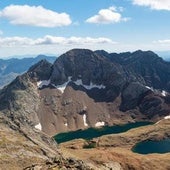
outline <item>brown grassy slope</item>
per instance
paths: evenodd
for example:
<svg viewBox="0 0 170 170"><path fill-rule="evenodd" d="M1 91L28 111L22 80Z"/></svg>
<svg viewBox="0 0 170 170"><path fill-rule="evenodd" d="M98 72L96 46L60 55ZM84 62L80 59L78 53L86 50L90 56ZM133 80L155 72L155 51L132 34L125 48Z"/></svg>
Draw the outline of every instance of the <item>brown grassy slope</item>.
<svg viewBox="0 0 170 170"><path fill-rule="evenodd" d="M24 170L22 169L29 170L46 170L59 169L63 168L67 169L71 168L76 170L77 169L82 169L86 170L91 169L85 165L82 161L78 161L74 159L64 159L61 153L59 153L56 143L47 136L44 134L36 130L26 127L20 127L20 128L15 124L6 118L4 118L1 114L0 117L0 170Z"/></svg>
<svg viewBox="0 0 170 170"><path fill-rule="evenodd" d="M131 152L131 148L140 141L149 139L153 139L157 140L170 137L170 120L164 120L160 122L160 123L143 127L136 128L128 131L124 133L103 136L97 139L92 140L97 142L97 147L92 149L83 149L83 145L87 142L83 140L77 140L64 143L60 145L62 152L65 153L66 158L70 156L81 159L89 163L94 165L98 169L104 169L109 167L112 168L117 167L117 170L122 170L120 169L127 170L157 170L155 169L164 170L170 170L170 153L162 154L153 154L143 155Z"/></svg>

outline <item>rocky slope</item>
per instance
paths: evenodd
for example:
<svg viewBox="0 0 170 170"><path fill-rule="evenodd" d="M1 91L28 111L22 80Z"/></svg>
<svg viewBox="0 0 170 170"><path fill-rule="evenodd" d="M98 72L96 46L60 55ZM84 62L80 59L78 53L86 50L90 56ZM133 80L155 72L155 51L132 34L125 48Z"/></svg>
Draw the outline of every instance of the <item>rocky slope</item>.
<svg viewBox="0 0 170 170"><path fill-rule="evenodd" d="M79 161L75 159L71 158L64 158L62 153L58 148L54 140L50 139L49 136L39 131L40 130L33 129L27 126L23 126L19 124L15 121L12 121L6 117L1 113L0 114L0 166L0 170L8 169L9 170L48 170L63 169L88 170L92 169L91 167L86 165L83 161Z"/></svg>
<svg viewBox="0 0 170 170"><path fill-rule="evenodd" d="M170 82L168 71L170 69L166 67L163 73L163 68L160 76L161 81L166 73L167 73L165 88L159 87L159 90L146 86L145 76L142 77L140 71L134 69L144 60L149 63L150 70L154 69L156 64L152 61L153 55L145 57L146 52L136 52L129 58L129 54L124 58L122 62L114 61L113 60L112 54L104 55L99 52L95 52L83 49L74 49L60 56L53 65L44 60L31 67L28 72L18 77L9 85L0 91L0 110L12 120L16 120L19 124L28 125L34 128L36 126L44 132L50 135L54 135L58 132L94 127L102 125L107 125L120 124L130 122L147 120L148 121L156 121L169 114L170 112L170 97L167 84ZM168 66L169 63L166 63L158 58L155 53L154 58L159 61ZM127 68L128 63L135 66L130 66ZM154 78L151 84L155 83ZM138 60L137 53L140 54ZM128 68L132 68L131 72ZM145 70L147 67L143 66Z"/></svg>

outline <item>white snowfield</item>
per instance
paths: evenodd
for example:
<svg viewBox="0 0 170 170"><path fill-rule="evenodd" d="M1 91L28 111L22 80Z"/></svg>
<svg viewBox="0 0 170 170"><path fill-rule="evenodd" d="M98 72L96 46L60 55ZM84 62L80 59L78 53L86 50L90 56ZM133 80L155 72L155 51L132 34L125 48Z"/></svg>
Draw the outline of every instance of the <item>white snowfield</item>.
<svg viewBox="0 0 170 170"><path fill-rule="evenodd" d="M68 77L68 81L61 85L57 85L57 86L53 84L52 85L63 93L64 93L64 91L68 84L71 80L71 77Z"/></svg>
<svg viewBox="0 0 170 170"><path fill-rule="evenodd" d="M161 94L163 95L161 96L166 96L167 94L167 92L163 90Z"/></svg>
<svg viewBox="0 0 170 170"><path fill-rule="evenodd" d="M40 123L36 125L35 128L41 131L42 129L42 127Z"/></svg>
<svg viewBox="0 0 170 170"><path fill-rule="evenodd" d="M83 115L84 126L88 126L87 122L86 121L86 114Z"/></svg>
<svg viewBox="0 0 170 170"><path fill-rule="evenodd" d="M50 80L51 79L47 80L42 80L38 82L37 81L37 86L38 88L42 88L43 86L47 86L51 83Z"/></svg>
<svg viewBox="0 0 170 170"><path fill-rule="evenodd" d="M90 81L90 85L84 85L81 79L75 80L77 81L72 81L70 76L69 78L68 76L68 81L61 85L57 85L57 86L53 84L51 85L53 86L59 90L63 93L64 93L64 91L67 86L69 82L72 82L79 86L82 86L88 90L90 90L94 88L103 89L104 89L107 87L103 85L98 85L94 84L91 82ZM50 80L43 80L38 82L37 81L37 86L38 88L42 88L43 86L47 86L51 83Z"/></svg>
<svg viewBox="0 0 170 170"><path fill-rule="evenodd" d="M105 122L97 122L95 125L95 127L100 127L105 125Z"/></svg>
<svg viewBox="0 0 170 170"><path fill-rule="evenodd" d="M164 90L161 91L162 96L167 96L167 92ZM152 88L154 87L144 86L147 88L153 91L155 91L157 90Z"/></svg>
<svg viewBox="0 0 170 170"><path fill-rule="evenodd" d="M165 115L164 119L170 119L170 115L166 116Z"/></svg>
<svg viewBox="0 0 170 170"><path fill-rule="evenodd" d="M147 88L153 91L153 88L148 86L144 86Z"/></svg>
<svg viewBox="0 0 170 170"><path fill-rule="evenodd" d="M75 84L79 86L81 85L82 86L88 90L92 89L93 88L103 89L107 87L103 85L98 85L94 84L91 82L90 81L90 85L84 85L81 79L77 79L79 80L74 81Z"/></svg>

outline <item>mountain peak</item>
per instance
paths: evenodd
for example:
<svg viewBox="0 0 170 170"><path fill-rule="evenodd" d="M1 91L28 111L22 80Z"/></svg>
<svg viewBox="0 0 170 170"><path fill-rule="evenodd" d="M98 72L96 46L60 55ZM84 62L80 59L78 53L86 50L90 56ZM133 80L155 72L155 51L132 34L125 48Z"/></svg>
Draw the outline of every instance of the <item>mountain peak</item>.
<svg viewBox="0 0 170 170"><path fill-rule="evenodd" d="M62 55L56 60L53 66L53 72L51 77L51 81L56 85L61 84L67 81L69 76L71 76L73 80L77 80L80 75L84 84L89 85L91 81L92 82L97 84L101 84L101 83L105 78L106 80L106 72L108 72L108 76L111 72L114 73L118 66L112 66L115 64L110 62L107 58L87 49L73 49ZM121 68L118 68L120 71L121 73Z"/></svg>
<svg viewBox="0 0 170 170"><path fill-rule="evenodd" d="M28 71L28 72L31 76L33 79L33 77L35 78L36 76L37 80L45 80L49 78L52 70L52 64L45 59L44 59L40 61L31 67L30 68Z"/></svg>
<svg viewBox="0 0 170 170"><path fill-rule="evenodd" d="M93 127L98 122L104 122L109 125L113 124L117 121L121 122L134 121L139 121L143 118L147 120L152 120L156 117L161 117L165 116L169 113L170 109L167 96L170 89L169 82L170 78L169 69L169 64L165 62L146 62L148 54L152 56L153 52L147 52L137 51L133 53L110 54L110 59L105 56L106 52L102 51L95 52L85 49L73 49L60 56L53 64L50 63L45 60L42 60L30 68L28 72L23 75L18 77L12 84L6 87L6 90L0 93L0 111L10 114L8 116L19 120L21 124L24 123L35 127L37 125L41 124L43 132L53 135L57 132L61 132L69 130L75 130L85 128L86 126ZM117 62L111 60L113 55L118 58ZM166 92L161 93L160 89ZM87 123L83 123L85 118ZM156 91L151 88L159 89ZM145 57L145 60L140 59ZM15 116L13 114L15 110Z"/></svg>

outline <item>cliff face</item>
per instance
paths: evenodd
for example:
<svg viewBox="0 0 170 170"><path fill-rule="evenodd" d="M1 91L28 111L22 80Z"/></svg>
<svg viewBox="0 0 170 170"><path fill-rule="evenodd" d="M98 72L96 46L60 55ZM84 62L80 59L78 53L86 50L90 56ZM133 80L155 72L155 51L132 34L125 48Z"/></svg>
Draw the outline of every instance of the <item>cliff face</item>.
<svg viewBox="0 0 170 170"><path fill-rule="evenodd" d="M104 125L108 125L147 120L156 121L170 113L169 84L170 80L169 73L169 63L166 63L153 53L139 51L134 53L116 54L110 54L100 51L93 52L89 50L81 49L74 49L60 56L53 65L44 60L31 67L28 72L18 77L9 85L0 91L0 110L12 120L18 122L18 124L37 127L47 134L52 135L60 132ZM159 79L160 84L156 82L156 78Z"/></svg>
<svg viewBox="0 0 170 170"><path fill-rule="evenodd" d="M12 121L7 117L0 113L0 165L0 169L17 170L24 170L22 169L30 170L34 170L41 169L45 170L49 169L78 169L88 170L92 169L82 161L78 161L72 158L64 158L59 150L55 141L51 139L45 134L35 129L29 127L25 125L24 126L18 122Z"/></svg>
<svg viewBox="0 0 170 170"><path fill-rule="evenodd" d="M127 53L115 54L113 53L109 55L110 60L113 62L119 63L120 64L125 68L127 73L132 75L134 79L138 81L147 86L152 87L155 89L163 89L170 92L170 62L167 62L165 61L156 54L151 51L144 51L138 50L138 51L131 53Z"/></svg>

